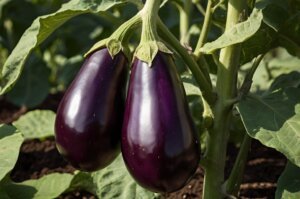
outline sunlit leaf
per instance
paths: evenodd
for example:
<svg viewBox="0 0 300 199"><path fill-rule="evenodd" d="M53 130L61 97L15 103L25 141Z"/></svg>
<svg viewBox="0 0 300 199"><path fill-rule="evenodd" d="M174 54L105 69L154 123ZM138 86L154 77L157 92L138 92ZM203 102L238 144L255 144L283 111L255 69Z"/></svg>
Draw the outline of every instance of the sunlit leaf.
<svg viewBox="0 0 300 199"><path fill-rule="evenodd" d="M60 195L69 188L74 175L70 174L63 174L53 173L55 174L51 174L44 176L39 179L33 180L29 180L19 183L9 182L3 185L3 189L10 198L15 199L52 199L57 197Z"/></svg>
<svg viewBox="0 0 300 199"><path fill-rule="evenodd" d="M262 12L263 11L255 9L247 20L243 22L237 24L227 31L216 40L215 41L206 43L202 48L201 52L202 51L205 53L211 53L218 49L222 48L235 44L240 43L248 39L257 32L261 25L263 17Z"/></svg>
<svg viewBox="0 0 300 199"><path fill-rule="evenodd" d="M21 133L18 132L17 129L11 126L5 125L0 125L0 181L4 178L6 174L12 170L17 160L19 153L20 148L22 143L24 139Z"/></svg>
<svg viewBox="0 0 300 199"><path fill-rule="evenodd" d="M33 22L31 26L27 29L10 55L7 60L4 66L0 75L1 79L0 84L0 94L5 93L13 85L20 75L24 64L30 53L33 49L44 41L52 32L58 28L67 21L72 18L81 14L88 13L98 13L106 10L116 5L127 2L125 0L101 0L86 1L78 0L71 0L63 5L58 11L52 14L47 15L39 17Z"/></svg>
<svg viewBox="0 0 300 199"><path fill-rule="evenodd" d="M19 130L20 130L26 139L41 138L49 137L50 136L54 136L54 127L55 113L51 111L47 110L34 110L36 111L31 111L22 116L15 122L12 124Z"/></svg>
<svg viewBox="0 0 300 199"><path fill-rule="evenodd" d="M256 97L250 96L241 101L238 105L238 109L240 113L248 134L252 137L258 140L266 146L274 148L284 154L290 161L299 166L300 164L300 88L288 88L286 89L277 91L261 97Z"/></svg>
<svg viewBox="0 0 300 199"><path fill-rule="evenodd" d="M124 198L147 199L151 199L156 197L156 194L152 192L146 190L137 185L128 172L125 166L121 154L112 164L105 168L96 172L90 173L83 173L81 172L77 174L72 183L72 187L81 187L97 196L102 199L115 199Z"/></svg>

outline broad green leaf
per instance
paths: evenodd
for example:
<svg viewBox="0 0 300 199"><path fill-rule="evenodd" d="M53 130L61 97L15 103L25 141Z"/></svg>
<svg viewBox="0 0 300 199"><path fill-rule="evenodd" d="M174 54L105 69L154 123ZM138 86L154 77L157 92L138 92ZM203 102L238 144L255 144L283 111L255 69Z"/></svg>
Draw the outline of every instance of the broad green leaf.
<svg viewBox="0 0 300 199"><path fill-rule="evenodd" d="M247 63L248 62L252 60L260 54L267 53L269 50L278 46L278 41L277 43L278 38L277 34L273 29L268 26L264 24L262 24L259 30L250 38L244 42L242 43L241 54L241 64Z"/></svg>
<svg viewBox="0 0 300 199"><path fill-rule="evenodd" d="M24 135L25 139L42 138L48 137L50 136L54 136L54 129L55 113L51 111L47 110L35 110L29 112L22 116L16 121L12 124Z"/></svg>
<svg viewBox="0 0 300 199"><path fill-rule="evenodd" d="M48 81L50 73L49 67L48 69L42 59L36 56L32 56L28 61L24 70L19 80L13 88L7 95L9 101L16 105L20 106L24 106L32 108L38 105L43 102L48 95L50 87L49 81Z"/></svg>
<svg viewBox="0 0 300 199"><path fill-rule="evenodd" d="M22 143L24 139L21 133L17 132L17 129L11 126L5 125L0 125L0 181L4 178L6 174L12 170L17 160L19 153L20 148Z"/></svg>
<svg viewBox="0 0 300 199"><path fill-rule="evenodd" d="M67 190L69 188L74 175L70 174L63 174L53 173L55 174L50 174L42 177L42 178L35 180L29 180L19 183L9 182L3 185L3 189L10 198L15 199L52 199L57 197Z"/></svg>
<svg viewBox="0 0 300 199"><path fill-rule="evenodd" d="M276 78L273 83L272 83L270 88L269 91L274 91L281 88L296 87L300 88L300 72L296 71L294 71L292 72L287 74L283 74Z"/></svg>
<svg viewBox="0 0 300 199"><path fill-rule="evenodd" d="M265 145L269 147L274 148L284 154L290 161L299 166L300 164L300 88L288 88L286 89L277 91L261 97L250 96L243 100L238 105L238 109L240 113L248 134L252 137L258 140Z"/></svg>
<svg viewBox="0 0 300 199"><path fill-rule="evenodd" d="M295 15L291 16L284 24L279 31L279 41L280 45L286 48L290 54L291 54L300 58L300 36L299 38L300 32L300 22L299 24L300 18L300 11L298 11Z"/></svg>
<svg viewBox="0 0 300 199"><path fill-rule="evenodd" d="M275 195L275 199L299 199L300 197L300 168L290 162L288 162L285 168L285 169L279 178L278 182L277 183L277 189Z"/></svg>
<svg viewBox="0 0 300 199"><path fill-rule="evenodd" d="M137 185L128 172L125 166L121 154L112 164L105 168L96 172L90 173L85 173L79 172L74 179L72 183L72 188L79 187L84 187L84 189L94 194L99 198L104 199L118 199L123 198L146 199L150 199L155 198L156 194L146 190Z"/></svg>
<svg viewBox="0 0 300 199"><path fill-rule="evenodd" d="M106 10L116 5L127 2L126 0L98 0L88 1L76 0L72 0L62 5L62 7L55 13L43 16L37 18L32 24L25 32L12 52L8 58L4 66L0 75L0 94L4 94L15 82L19 77L22 70L24 64L30 53L33 49L44 41L54 31L67 21L72 18L81 14L88 13L98 13Z"/></svg>
<svg viewBox="0 0 300 199"><path fill-rule="evenodd" d="M248 19L245 21L237 24L227 31L216 40L212 42L209 42L204 45L201 50L205 53L209 54L213 52L218 49L222 48L235 44L240 43L248 39L256 33L259 29L261 25L263 17L262 12L261 10L255 9L254 10Z"/></svg>
<svg viewBox="0 0 300 199"><path fill-rule="evenodd" d="M276 31L278 31L284 23L288 20L289 16L288 10L284 9L283 7L276 4L270 4L264 8L263 11L263 19L264 23L265 23Z"/></svg>

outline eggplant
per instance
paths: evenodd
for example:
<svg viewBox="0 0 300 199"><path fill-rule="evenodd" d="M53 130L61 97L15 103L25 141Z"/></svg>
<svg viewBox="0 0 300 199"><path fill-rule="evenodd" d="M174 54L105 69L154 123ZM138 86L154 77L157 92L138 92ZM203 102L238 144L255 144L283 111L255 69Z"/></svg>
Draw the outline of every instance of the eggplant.
<svg viewBox="0 0 300 199"><path fill-rule="evenodd" d="M85 61L83 65L68 89L60 103L57 113L55 124L55 132L56 144L59 151L74 167L84 171L94 171L105 167L113 161L120 152L120 148L121 134L125 101L125 97L127 69L127 60L123 53L118 54L112 58L106 47L91 54Z"/></svg>
<svg viewBox="0 0 300 199"><path fill-rule="evenodd" d="M199 142L194 123L190 114L183 86L176 71L176 67L172 58L169 54L158 52L154 59L151 67L146 63L136 58L132 67L127 97L125 105L124 121L122 131L121 149L124 161L129 172L132 176L141 186L154 192L166 193L175 191L183 187L189 180L195 172L198 166L200 159L200 149Z"/></svg>

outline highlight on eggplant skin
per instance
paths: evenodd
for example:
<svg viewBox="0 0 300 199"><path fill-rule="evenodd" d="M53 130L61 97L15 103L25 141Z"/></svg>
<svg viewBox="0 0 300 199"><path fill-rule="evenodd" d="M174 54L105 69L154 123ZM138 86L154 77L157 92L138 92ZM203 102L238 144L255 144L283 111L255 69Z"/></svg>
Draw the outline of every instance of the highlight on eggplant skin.
<svg viewBox="0 0 300 199"><path fill-rule="evenodd" d="M137 182L142 186L154 192L166 193L175 191L183 187L189 180L195 172L198 166L200 159L200 147L194 124L190 114L183 87L176 70L174 62L170 55L159 52L154 59L151 68L143 61L135 59L132 68L126 102L122 134L121 148L124 161L130 173Z"/></svg>
<svg viewBox="0 0 300 199"><path fill-rule="evenodd" d="M60 103L57 113L55 124L55 135L58 151L76 168L86 171L94 171L106 167L116 158L120 151L120 145L121 133L124 109L126 79L127 73L127 60L123 53L119 53L112 59L107 49L103 48L91 54L85 61L82 67L66 92Z"/></svg>

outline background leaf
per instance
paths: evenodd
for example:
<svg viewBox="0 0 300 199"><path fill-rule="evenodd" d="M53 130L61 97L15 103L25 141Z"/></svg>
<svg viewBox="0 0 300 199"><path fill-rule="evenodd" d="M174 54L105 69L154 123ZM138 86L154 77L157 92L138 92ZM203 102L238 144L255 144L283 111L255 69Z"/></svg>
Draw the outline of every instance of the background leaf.
<svg viewBox="0 0 300 199"><path fill-rule="evenodd" d="M72 183L72 188L80 187L94 194L99 198L104 199L118 199L123 198L146 199L151 199L156 197L156 194L152 192L146 190L137 185L128 172L125 166L121 155L120 154L112 164L105 168L96 172L91 173L87 173L79 172L75 177Z"/></svg>
<svg viewBox="0 0 300 199"><path fill-rule="evenodd" d="M62 193L68 189L74 176L71 174L63 174L53 173L55 174L51 174L41 177L40 179L34 180L29 180L19 183L9 182L2 185L5 192L11 199L52 199L57 197L62 194Z"/></svg>
<svg viewBox="0 0 300 199"><path fill-rule="evenodd" d="M266 146L274 148L284 154L290 161L299 166L300 164L300 89L296 88L289 88L277 91L261 97L247 97L238 104L238 109L240 113L248 134L252 137L258 140Z"/></svg>
<svg viewBox="0 0 300 199"><path fill-rule="evenodd" d="M31 108L36 106L43 102L47 96L50 88L49 81L47 81L50 74L50 70L46 66L42 59L35 56L31 56L19 80L11 91L7 95L8 100L14 104L20 106L25 106Z"/></svg>
<svg viewBox="0 0 300 199"><path fill-rule="evenodd" d="M300 168L290 162L288 162L285 168L285 169L279 178L278 182L277 183L277 189L275 195L275 199L299 199L300 197Z"/></svg>
<svg viewBox="0 0 300 199"><path fill-rule="evenodd" d="M23 141L24 140L22 134L17 131L14 127L6 125L0 125L0 181L4 178L6 174L12 170L17 160L19 153L20 148Z"/></svg>
<svg viewBox="0 0 300 199"><path fill-rule="evenodd" d="M21 131L25 138L25 139L42 138L48 137L50 136L54 136L54 129L55 113L51 111L47 110L34 110L36 111L31 111L22 116L16 121L13 124L17 129Z"/></svg>
<svg viewBox="0 0 300 199"><path fill-rule="evenodd" d="M237 24L227 31L216 40L215 41L206 43L202 48L203 53L211 53L216 50L222 48L235 44L240 43L248 39L257 32L261 25L262 20L263 18L262 11L260 10L255 9L247 20L243 22Z"/></svg>
<svg viewBox="0 0 300 199"><path fill-rule="evenodd" d="M27 58L30 53L36 46L40 44L55 30L68 20L80 14L89 13L87 12L97 13L108 9L118 4L126 2L125 0L117 0L113 1L107 0L98 0L92 1L72 0L67 3L63 4L63 6L55 13L39 17L33 22L31 26L27 29L10 55L7 60L2 70L1 76L0 87L0 94L4 93L13 85L20 75L23 66Z"/></svg>

